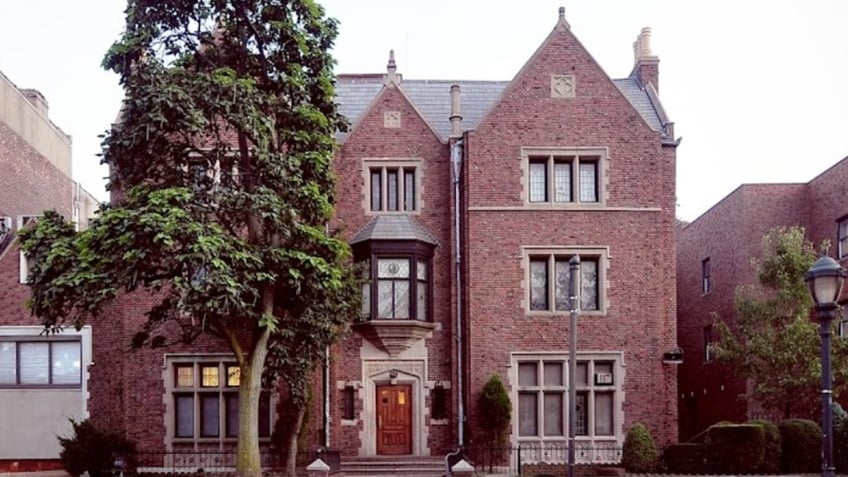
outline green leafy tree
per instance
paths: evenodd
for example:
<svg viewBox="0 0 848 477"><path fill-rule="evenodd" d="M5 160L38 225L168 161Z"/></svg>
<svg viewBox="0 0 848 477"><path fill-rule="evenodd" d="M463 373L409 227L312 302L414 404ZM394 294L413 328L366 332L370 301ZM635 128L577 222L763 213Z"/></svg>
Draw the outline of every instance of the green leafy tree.
<svg viewBox="0 0 848 477"><path fill-rule="evenodd" d="M100 217L85 232L78 233L56 213L47 213L37 225L21 234L23 249L36 260L30 278L32 311L50 331L72 324L79 327L122 294L149 291L157 300L131 344L162 346L211 334L231 348L240 370L237 474L241 476L261 476L258 434L258 403L264 374L265 383L282 378L298 410L286 442L295 447L305 410L311 373L328 345L335 341L357 313L356 282L348 245L326 227L333 213L334 178L331 169L336 132L347 127L334 102L333 60L328 52L337 34L337 24L312 0L128 0L124 33L105 55L103 66L119 74L126 96L119 120L103 139L103 161L111 167L110 187L117 200L101 208ZM294 452L289 452L288 475L294 475Z"/></svg>
<svg viewBox="0 0 848 477"><path fill-rule="evenodd" d="M782 410L784 417L816 417L820 401L819 389L821 372L819 327L810 319L812 302L803 276L818 257L813 244L806 239L804 229L800 227L777 227L763 237L761 257L753 262L758 278L758 285L738 287L735 300L736 312L735 320L720 320L716 323L720 338L714 349L718 360L728 365L738 375L749 380L749 398L756 400L768 409ZM834 363L845 362L848 352L844 340L834 340ZM837 365L834 369L837 393L845 388L846 367Z"/></svg>

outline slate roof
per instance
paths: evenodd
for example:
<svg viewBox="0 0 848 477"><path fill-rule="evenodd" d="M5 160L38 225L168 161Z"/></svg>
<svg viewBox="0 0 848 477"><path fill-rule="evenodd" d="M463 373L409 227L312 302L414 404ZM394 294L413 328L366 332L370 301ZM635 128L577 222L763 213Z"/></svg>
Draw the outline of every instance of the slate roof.
<svg viewBox="0 0 848 477"><path fill-rule="evenodd" d="M377 215L359 231L354 236L349 242L351 245L362 242L372 240L414 240L437 245L439 244L438 240L418 223L413 217L406 215Z"/></svg>
<svg viewBox="0 0 848 477"><path fill-rule="evenodd" d="M439 135L446 142L450 134L450 87L457 83L460 87L462 130L475 129L483 117L499 98L510 81L400 80L400 88L409 98L427 122ZM383 87L384 74L365 74L363 75L338 75L336 87L336 101L339 106L339 111L347 117L352 127L359 120ZM625 78L612 80L616 86L635 109L645 120L651 129L665 134L665 125L668 121L655 92L642 88L634 78ZM336 138L341 142L346 138L346 134L339 133Z"/></svg>

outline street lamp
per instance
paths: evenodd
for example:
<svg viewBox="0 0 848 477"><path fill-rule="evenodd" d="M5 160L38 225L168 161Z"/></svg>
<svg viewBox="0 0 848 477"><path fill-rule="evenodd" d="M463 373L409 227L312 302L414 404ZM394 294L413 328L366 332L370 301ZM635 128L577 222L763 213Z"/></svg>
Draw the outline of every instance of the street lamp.
<svg viewBox="0 0 848 477"><path fill-rule="evenodd" d="M575 457L575 436L576 414L576 368L577 328L577 316L579 305L578 280L580 271L580 259L579 255L575 255L569 261L569 296L570 326L569 369L568 377L569 395L568 430L568 477L574 477Z"/></svg>
<svg viewBox="0 0 848 477"><path fill-rule="evenodd" d="M835 260L827 256L823 256L815 262L811 268L806 272L804 278L808 285L815 304L816 316L820 324L822 373L821 380L822 426L823 430L822 451L823 458L822 469L822 477L834 477L833 454L832 415L831 405L832 401L832 381L830 357L831 335L831 322L836 317L839 306L837 302L842 288L846 272Z"/></svg>

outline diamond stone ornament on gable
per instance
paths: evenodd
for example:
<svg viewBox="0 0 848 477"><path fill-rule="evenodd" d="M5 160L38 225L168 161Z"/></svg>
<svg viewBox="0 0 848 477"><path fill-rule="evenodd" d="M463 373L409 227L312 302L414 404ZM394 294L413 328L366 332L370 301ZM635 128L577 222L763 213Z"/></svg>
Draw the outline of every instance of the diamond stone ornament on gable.
<svg viewBox="0 0 848 477"><path fill-rule="evenodd" d="M551 75L551 98L571 98L575 97L575 79L574 75Z"/></svg>
<svg viewBox="0 0 848 477"><path fill-rule="evenodd" d="M385 111L384 114L384 128L401 128L401 115L400 111Z"/></svg>

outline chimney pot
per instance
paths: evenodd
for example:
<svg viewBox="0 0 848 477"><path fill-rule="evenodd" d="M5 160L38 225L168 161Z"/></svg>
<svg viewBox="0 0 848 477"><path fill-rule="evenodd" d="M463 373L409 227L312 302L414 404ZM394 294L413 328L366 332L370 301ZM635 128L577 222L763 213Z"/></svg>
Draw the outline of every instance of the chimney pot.
<svg viewBox="0 0 848 477"><path fill-rule="evenodd" d="M462 135L461 128L462 117L461 112L461 90L459 84L453 84L450 89L451 99L451 114L449 118L451 126L451 137L459 137Z"/></svg>

